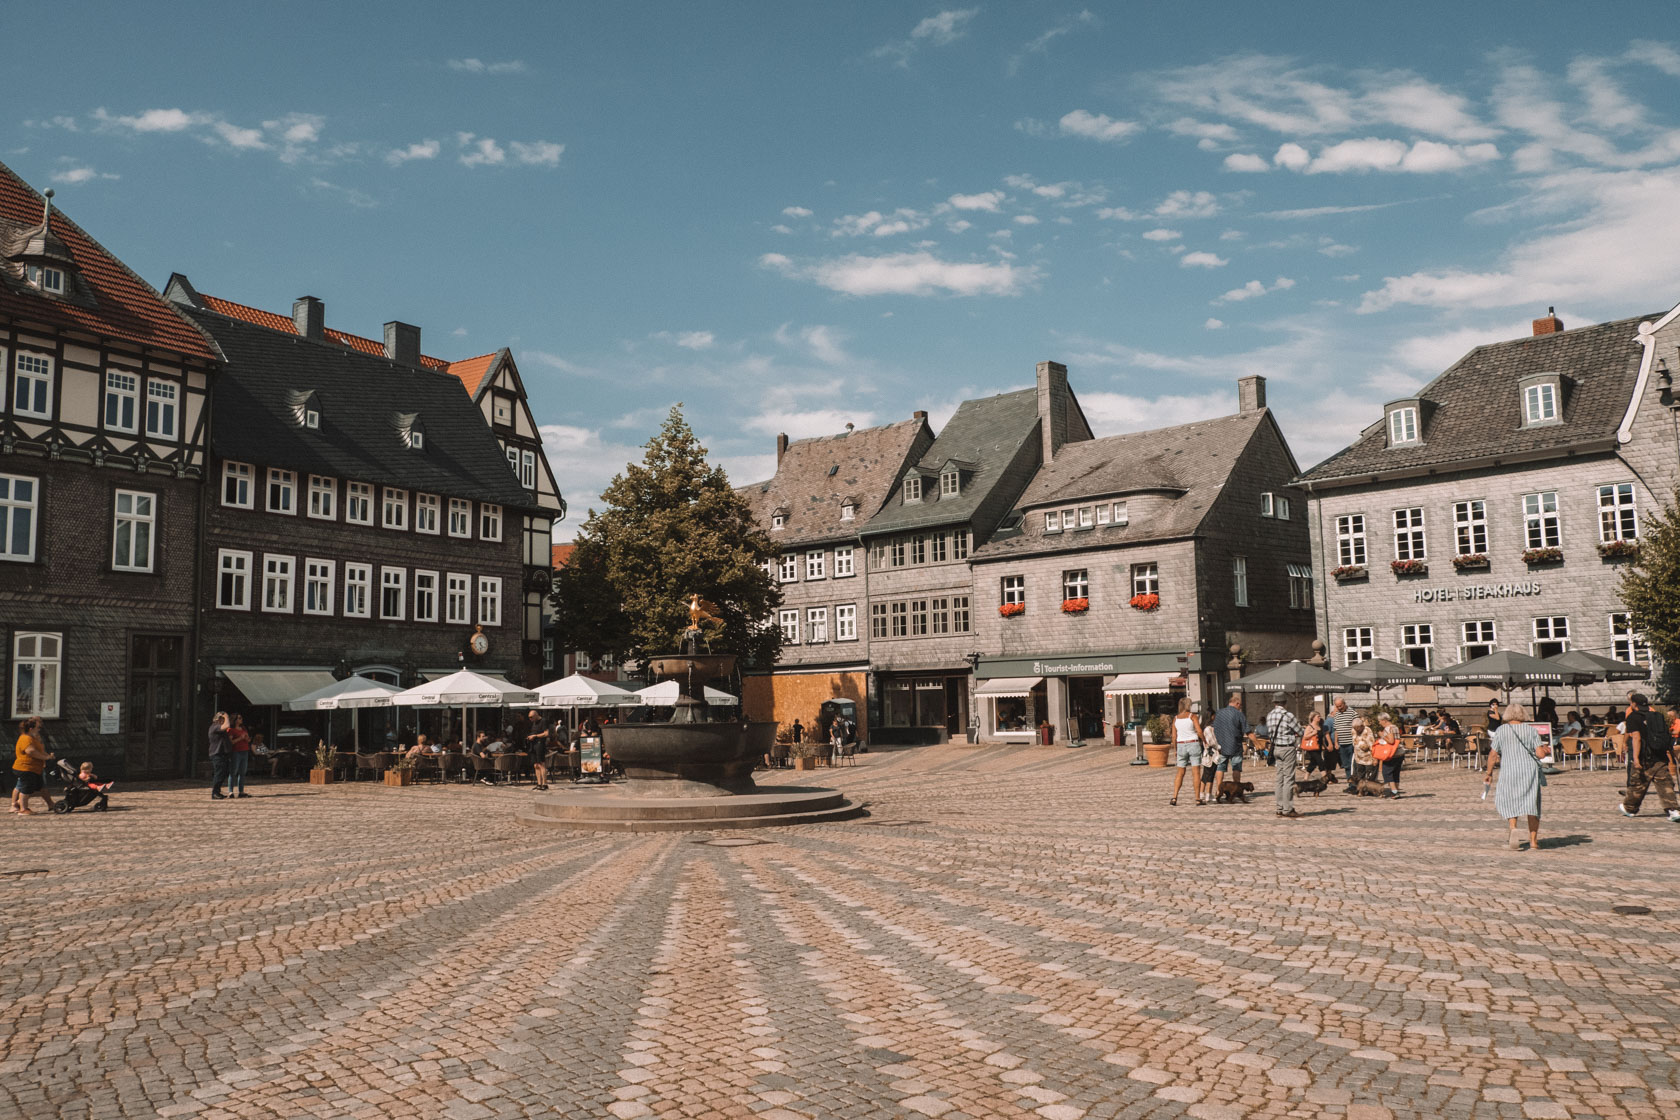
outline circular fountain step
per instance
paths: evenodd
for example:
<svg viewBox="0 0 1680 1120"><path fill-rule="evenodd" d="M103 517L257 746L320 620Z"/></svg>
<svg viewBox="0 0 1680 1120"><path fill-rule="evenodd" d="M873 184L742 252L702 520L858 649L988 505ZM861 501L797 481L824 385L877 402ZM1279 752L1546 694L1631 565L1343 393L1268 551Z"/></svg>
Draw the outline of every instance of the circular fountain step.
<svg viewBox="0 0 1680 1120"><path fill-rule="evenodd" d="M846 819L862 814L862 808L837 791L804 787L759 787L756 793L710 797L639 797L618 786L590 787L578 786L532 798L516 817L521 823L562 828L638 832L760 828Z"/></svg>

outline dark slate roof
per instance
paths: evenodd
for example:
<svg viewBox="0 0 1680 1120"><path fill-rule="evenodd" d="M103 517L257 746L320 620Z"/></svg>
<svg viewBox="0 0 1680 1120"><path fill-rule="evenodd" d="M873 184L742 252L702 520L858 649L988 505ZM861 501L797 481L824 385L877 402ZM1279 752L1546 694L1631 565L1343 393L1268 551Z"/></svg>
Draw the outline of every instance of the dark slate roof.
<svg viewBox="0 0 1680 1120"><path fill-rule="evenodd" d="M446 372L408 366L329 343L313 341L206 311L187 308L183 311L213 337L226 357L227 367L216 388L213 403L213 450L220 457L522 508L529 504L495 437L458 378ZM315 431L300 426L291 402L297 392L314 392L321 404L321 427ZM422 450L404 446L398 419L417 412L425 438Z"/></svg>
<svg viewBox="0 0 1680 1120"><path fill-rule="evenodd" d="M1302 481L1316 481L1446 466L1456 462L1505 455L1537 456L1613 439L1632 395L1642 351L1635 339L1639 322L1659 316L1644 316L1476 347L1422 390L1417 398L1434 406L1425 421L1421 444L1388 448L1385 416L1363 431L1354 443L1302 474ZM1565 377L1562 424L1522 428L1522 409L1518 381L1538 373L1559 373Z"/></svg>
<svg viewBox="0 0 1680 1120"><path fill-rule="evenodd" d="M0 163L0 255L0 314L88 332L173 351L208 362L216 356L202 333L118 259L55 208L48 231L42 231L43 198L5 165ZM34 242L44 241L67 252L74 264L73 290L66 299L44 295L23 281L21 263L13 258Z"/></svg>
<svg viewBox="0 0 1680 1120"><path fill-rule="evenodd" d="M869 534L967 522L999 481L1025 441L1038 438L1038 395L1036 387L963 402L916 466L929 474L920 502L904 503L901 487L891 495L885 508L871 520L867 529ZM937 473L940 467L952 459L974 466L974 471L963 479L959 495L941 499L938 492Z"/></svg>
<svg viewBox="0 0 1680 1120"><path fill-rule="evenodd" d="M1202 421L1069 444L1058 450L1052 463L1039 469L1015 506L1027 515L1019 531L1001 533L973 554L976 561L1002 557L1076 551L1098 547L1186 537L1196 532L1260 427L1271 422L1265 409ZM1045 534L1034 514L1044 509L1078 505L1097 498L1116 498L1145 493L1162 495L1166 500L1146 517L1134 517L1128 526L1099 526L1094 529Z"/></svg>
<svg viewBox="0 0 1680 1120"><path fill-rule="evenodd" d="M878 427L854 430L843 434L799 440L789 444L772 479L739 488L759 523L777 544L795 544L855 536L892 492L899 473L913 454L933 438L924 419L918 418ZM849 498L858 502L854 521L841 521L841 506ZM781 508L787 515L784 529L771 532L771 514Z"/></svg>

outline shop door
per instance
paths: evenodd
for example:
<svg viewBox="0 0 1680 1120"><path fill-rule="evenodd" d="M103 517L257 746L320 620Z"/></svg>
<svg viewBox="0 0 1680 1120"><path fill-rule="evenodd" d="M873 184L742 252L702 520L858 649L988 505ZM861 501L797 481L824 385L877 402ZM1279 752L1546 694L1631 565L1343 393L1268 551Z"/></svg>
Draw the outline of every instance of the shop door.
<svg viewBox="0 0 1680 1120"><path fill-rule="evenodd" d="M183 637L172 635L136 635L131 638L127 708L125 715L127 771L129 777L175 776L182 764L181 740L184 729L182 675Z"/></svg>
<svg viewBox="0 0 1680 1120"><path fill-rule="evenodd" d="M947 677L945 681L945 724L948 735L955 736L968 734L968 700L967 677Z"/></svg>

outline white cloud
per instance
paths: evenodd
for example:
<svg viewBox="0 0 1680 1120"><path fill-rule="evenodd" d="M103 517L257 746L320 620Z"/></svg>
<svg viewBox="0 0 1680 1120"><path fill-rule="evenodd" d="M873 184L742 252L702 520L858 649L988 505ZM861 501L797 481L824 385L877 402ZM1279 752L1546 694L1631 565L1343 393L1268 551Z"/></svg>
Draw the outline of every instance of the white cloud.
<svg viewBox="0 0 1680 1120"><path fill-rule="evenodd" d="M1278 166L1291 170L1301 171L1311 163L1310 153L1301 145L1293 142L1286 142L1279 147L1273 158L1273 162Z"/></svg>
<svg viewBox="0 0 1680 1120"><path fill-rule="evenodd" d="M1220 207L1214 195L1206 191L1177 190L1171 193L1153 209L1153 214L1158 217L1199 218L1212 217L1219 213Z"/></svg>
<svg viewBox="0 0 1680 1120"><path fill-rule="evenodd" d="M1166 125L1168 131L1176 135L1193 137L1206 141L1233 143L1239 139L1239 133L1230 125L1225 123L1200 121L1193 118L1179 118Z"/></svg>
<svg viewBox="0 0 1680 1120"><path fill-rule="evenodd" d="M560 533L568 538L580 529L590 507L601 509L600 496L613 477L621 473L629 463L642 461L644 450L637 445L606 442L597 428L556 424L539 425L539 432L545 455L556 476L564 480L571 511Z"/></svg>
<svg viewBox="0 0 1680 1120"><path fill-rule="evenodd" d="M1039 219L1035 216L1031 214L1018 214L1013 217L1013 222L1020 225L1034 225L1039 224Z"/></svg>
<svg viewBox="0 0 1680 1120"><path fill-rule="evenodd" d="M1270 166L1264 157L1250 153L1234 153L1225 157L1223 165L1227 170L1239 172L1264 172L1269 170Z"/></svg>
<svg viewBox="0 0 1680 1120"><path fill-rule="evenodd" d="M512 60L493 62L485 62L477 58L449 59L446 65L452 70L465 73L498 75L520 73L526 70L526 64L520 60Z"/></svg>
<svg viewBox="0 0 1680 1120"><path fill-rule="evenodd" d="M537 141L529 142L511 141L509 145L517 162L524 165L539 166L557 166L565 145L548 141Z"/></svg>
<svg viewBox="0 0 1680 1120"><path fill-rule="evenodd" d="M846 215L835 220L833 236L865 236L886 237L925 228L932 221L928 216L911 209L901 208L886 216L877 210L858 215Z"/></svg>
<svg viewBox="0 0 1680 1120"><path fill-rule="evenodd" d="M468 132L457 133L457 143L464 150L458 157L460 163L468 167L500 165L505 162L507 152L492 138L475 139L475 134Z"/></svg>
<svg viewBox="0 0 1680 1120"><path fill-rule="evenodd" d="M1648 40L1634 40L1625 55L1629 60L1639 62L1652 67L1672 77L1680 77L1680 51L1666 44Z"/></svg>
<svg viewBox="0 0 1680 1120"><path fill-rule="evenodd" d="M1225 325L1223 321L1217 318L1210 317L1204 323L1204 329L1211 330L1218 330L1223 329Z"/></svg>
<svg viewBox="0 0 1680 1120"><path fill-rule="evenodd" d="M1430 376L1445 370L1476 346L1519 338L1531 334L1531 320L1522 319L1471 326L1445 331L1431 331L1404 339L1395 347L1395 357L1405 365ZM1566 324L1572 327L1585 324L1572 319L1565 319Z"/></svg>
<svg viewBox="0 0 1680 1120"><path fill-rule="evenodd" d="M372 196L354 188L345 187L318 177L311 180L311 186L317 190L357 208L374 208L379 204Z"/></svg>
<svg viewBox="0 0 1680 1120"><path fill-rule="evenodd" d="M112 114L102 107L92 113L96 126L102 131L126 131L136 134L189 134L210 145L227 147L237 151L274 151L283 162L292 163L308 158L316 159L314 146L320 139L327 119L317 114L290 112L261 122L260 127L245 126L230 121L218 113L171 108L149 109L134 115ZM334 153L344 155L345 149L339 148Z"/></svg>
<svg viewBox="0 0 1680 1120"><path fill-rule="evenodd" d="M786 235L795 232L792 228L784 224L778 223L769 227L772 232Z"/></svg>
<svg viewBox="0 0 1680 1120"><path fill-rule="evenodd" d="M234 125L226 121L214 121L211 128L222 140L235 149L252 150L268 148L260 129L248 128Z"/></svg>
<svg viewBox="0 0 1680 1120"><path fill-rule="evenodd" d="M973 227L972 223L963 219L946 222L946 227L950 232L957 233L961 233Z"/></svg>
<svg viewBox="0 0 1680 1120"><path fill-rule="evenodd" d="M838 258L797 265L782 254L764 254L759 263L792 278L808 280L835 291L858 296L885 295L1014 295L1038 277L1034 269L1003 263L946 261L925 251L872 256L853 254Z"/></svg>
<svg viewBox="0 0 1680 1120"><path fill-rule="evenodd" d="M100 173L95 168L88 166L75 166L62 169L53 173L51 177L54 182L70 185L79 185L97 179L115 180L121 177L115 173Z"/></svg>
<svg viewBox="0 0 1680 1120"><path fill-rule="evenodd" d="M946 10L917 22L906 39L890 41L871 51L871 57L890 59L898 66L907 67L913 54L923 45L946 46L965 35L967 23L979 12L978 8Z"/></svg>
<svg viewBox="0 0 1680 1120"><path fill-rule="evenodd" d="M1136 122L1113 119L1103 114L1093 114L1083 109L1076 109L1064 115L1059 122L1059 128L1064 135L1072 135L1100 141L1121 141L1140 131L1143 126Z"/></svg>
<svg viewBox="0 0 1680 1120"><path fill-rule="evenodd" d="M782 211L783 215L791 218L800 219L812 217L813 211L807 208L800 206L787 206Z"/></svg>
<svg viewBox="0 0 1680 1120"><path fill-rule="evenodd" d="M1141 235L1143 239L1154 241L1166 241L1178 239L1181 235L1180 231L1166 228L1156 228L1146 231Z"/></svg>
<svg viewBox="0 0 1680 1120"><path fill-rule="evenodd" d="M101 125L127 128L139 133L184 131L195 126L209 123L211 117L202 113L189 113L177 108L163 109L150 109L133 116L111 115L102 107L95 110L94 117Z"/></svg>
<svg viewBox="0 0 1680 1120"><path fill-rule="evenodd" d="M947 201L952 208L965 211L976 211L997 212L1005 197L1004 192L997 190L967 195L959 194L951 195Z"/></svg>
<svg viewBox="0 0 1680 1120"><path fill-rule="evenodd" d="M1269 288L1263 281L1252 280L1239 288L1228 291L1212 302L1219 303L1240 302L1260 297L1272 292L1294 288L1295 282L1292 278L1279 276Z"/></svg>
<svg viewBox="0 0 1680 1120"><path fill-rule="evenodd" d="M1491 143L1454 145L1428 140L1420 140L1410 145L1397 139L1367 137L1342 141L1322 148L1317 156L1307 161L1305 149L1296 144L1287 144L1280 148L1275 160L1279 165L1310 174L1379 171L1425 173L1452 171L1499 159L1499 149Z"/></svg>
<svg viewBox="0 0 1680 1120"><path fill-rule="evenodd" d="M712 331L680 331L672 335L662 333L666 337L670 337L677 346L696 351L708 349L714 345L715 338Z"/></svg>
<svg viewBox="0 0 1680 1120"><path fill-rule="evenodd" d="M385 157L387 163L393 166L398 166L408 161L433 159L440 153L441 145L437 140L428 139L421 142L410 144L407 148L392 150Z"/></svg>
<svg viewBox="0 0 1680 1120"><path fill-rule="evenodd" d="M1324 256L1335 258L1352 254L1358 251L1357 247L1335 242L1332 238L1323 243L1316 251Z"/></svg>
<svg viewBox="0 0 1680 1120"><path fill-rule="evenodd" d="M1024 62L1024 53L1047 54L1049 45L1055 40L1072 32L1082 26L1098 26L1100 22L1093 12L1087 10L1083 10L1076 14L1062 19L1022 46L1021 53L1011 57L1008 64L1008 73L1012 76L1017 73Z"/></svg>
<svg viewBox="0 0 1680 1120"><path fill-rule="evenodd" d="M1189 252L1180 258L1179 263L1181 267L1192 267L1215 268L1226 266L1229 262L1213 253L1204 251Z"/></svg>

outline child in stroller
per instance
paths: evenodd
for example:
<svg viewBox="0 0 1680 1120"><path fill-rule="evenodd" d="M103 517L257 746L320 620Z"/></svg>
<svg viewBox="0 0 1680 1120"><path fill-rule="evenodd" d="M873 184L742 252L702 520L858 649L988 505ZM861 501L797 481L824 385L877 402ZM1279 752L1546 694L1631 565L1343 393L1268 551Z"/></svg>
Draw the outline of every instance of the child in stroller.
<svg viewBox="0 0 1680 1120"><path fill-rule="evenodd" d="M106 811L108 807L108 794L115 782L100 782L94 772L91 761L82 763L79 771L73 771L67 761L58 760L57 767L65 782L65 790L62 797L53 807L53 812L68 813L77 808L92 805L95 811Z"/></svg>

